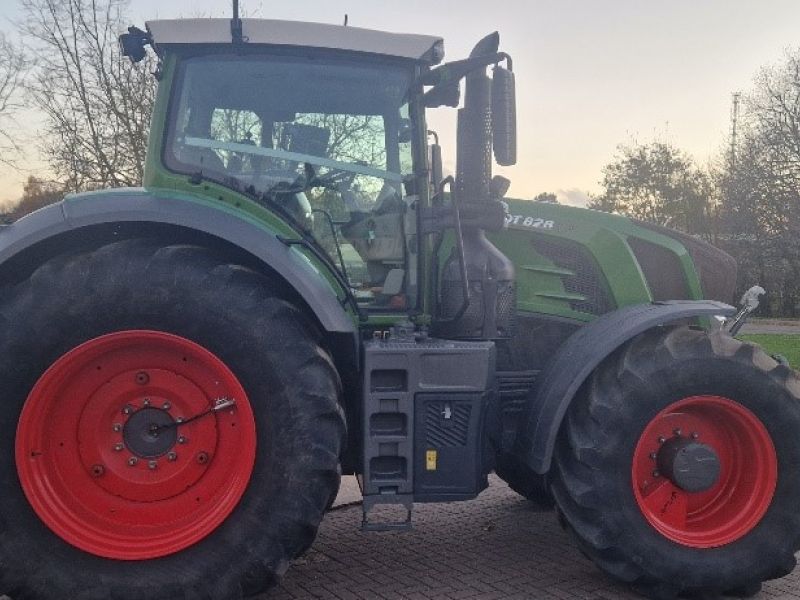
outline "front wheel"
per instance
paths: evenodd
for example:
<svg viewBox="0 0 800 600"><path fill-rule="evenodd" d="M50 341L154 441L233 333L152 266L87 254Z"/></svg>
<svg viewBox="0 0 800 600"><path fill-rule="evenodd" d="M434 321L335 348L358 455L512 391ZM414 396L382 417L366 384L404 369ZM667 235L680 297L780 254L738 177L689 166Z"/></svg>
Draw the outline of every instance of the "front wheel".
<svg viewBox="0 0 800 600"><path fill-rule="evenodd" d="M206 250L193 246L162 246L144 240L128 240L76 256L59 256L38 268L29 279L5 291L0 310L3 332L0 344L0 376L4 383L0 418L0 474L0 591L15 599L116 599L241 598L261 591L285 571L290 561L310 545L329 499L339 486L338 458L344 434L338 376L313 327L296 308L277 297L269 280L250 270L218 260Z"/></svg>
<svg viewBox="0 0 800 600"><path fill-rule="evenodd" d="M569 410L556 451L552 490L558 508L583 550L604 570L654 598L673 598L680 594L752 593L758 590L762 581L786 575L794 568L800 533L800 516L795 508L800 497L800 447L796 442L800 424L800 380L795 372L775 362L756 346L739 342L722 333L707 333L683 328L647 332L607 359L587 382Z"/></svg>
<svg viewBox="0 0 800 600"><path fill-rule="evenodd" d="M501 479L507 483L510 489L530 501L532 506L539 510L549 510L553 508L553 500L549 490L545 476L536 473L514 455L506 453L499 453L496 460L495 472Z"/></svg>

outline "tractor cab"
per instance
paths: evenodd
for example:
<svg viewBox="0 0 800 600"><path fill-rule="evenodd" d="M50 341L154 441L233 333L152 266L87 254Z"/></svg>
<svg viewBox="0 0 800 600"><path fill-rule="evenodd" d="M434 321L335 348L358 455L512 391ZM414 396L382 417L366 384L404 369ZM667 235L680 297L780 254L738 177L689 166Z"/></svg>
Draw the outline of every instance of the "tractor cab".
<svg viewBox="0 0 800 600"><path fill-rule="evenodd" d="M190 192L210 183L238 196L237 205L256 203L288 224L312 253L323 257L350 299L355 312L424 312L438 302L437 281L423 282L423 263L441 243L430 239L449 228L456 232L457 202L444 201L441 191L441 153L437 145L429 149L424 109L446 105L459 106L459 82L471 73L484 72L508 57L497 53L497 39L476 59L435 67L443 59L443 41L438 37L388 33L340 26L255 19L190 19L147 22L147 32L134 28L121 37L124 52L133 59L144 57L144 44L152 45L159 57L161 111L154 121L144 185L149 188L178 185ZM466 284L455 284L445 302L451 313L464 312ZM487 133L485 111L478 110L471 126ZM463 190L466 202L488 200L488 193ZM484 181L490 166L480 164L474 170ZM464 256L450 262L460 274ZM495 121L509 122L508 114Z"/></svg>
<svg viewBox="0 0 800 600"><path fill-rule="evenodd" d="M323 251L344 278L360 308L402 311L416 307L419 282L416 269L417 239L418 180L427 171L424 121L418 77L442 57L442 39L428 36L391 34L329 25L242 19L242 42L232 44L230 20L204 19L148 22L148 40L156 48L172 80L169 107L162 126L165 132L157 168L197 182L212 182L235 191L276 213Z"/></svg>

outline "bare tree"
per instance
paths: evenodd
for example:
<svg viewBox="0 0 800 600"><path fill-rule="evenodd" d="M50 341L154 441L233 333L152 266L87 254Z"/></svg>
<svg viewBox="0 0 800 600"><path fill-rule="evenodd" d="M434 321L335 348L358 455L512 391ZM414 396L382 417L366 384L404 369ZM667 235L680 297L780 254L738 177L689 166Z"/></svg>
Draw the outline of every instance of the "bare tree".
<svg viewBox="0 0 800 600"><path fill-rule="evenodd" d="M13 129L13 118L21 106L19 92L22 85L26 62L21 52L10 43L2 33L0 33L0 163L13 167L15 155L20 151L20 145Z"/></svg>
<svg viewBox="0 0 800 600"><path fill-rule="evenodd" d="M724 229L723 246L738 260L740 267L739 286L743 289L755 282L762 284L769 294L761 314L791 316L800 316L800 49L787 52L782 62L762 69L756 78L754 87L745 97L740 141L737 145L735 162L726 161L715 178L721 201L722 225Z"/></svg>
<svg viewBox="0 0 800 600"><path fill-rule="evenodd" d="M800 49L786 52L784 61L778 65L765 68L757 75L755 89L745 98L746 135L749 143L758 145L762 153L761 165L773 193L778 193L794 204L800 203Z"/></svg>
<svg viewBox="0 0 800 600"><path fill-rule="evenodd" d="M28 38L30 54L34 62L31 76L26 86L34 105L44 114L46 121L41 148L56 176L69 191L140 184L143 172L150 117L155 96L155 81L151 74L154 58L148 57L149 64L134 65L120 53L117 38L127 24L124 0L22 0L24 15L21 32Z"/></svg>

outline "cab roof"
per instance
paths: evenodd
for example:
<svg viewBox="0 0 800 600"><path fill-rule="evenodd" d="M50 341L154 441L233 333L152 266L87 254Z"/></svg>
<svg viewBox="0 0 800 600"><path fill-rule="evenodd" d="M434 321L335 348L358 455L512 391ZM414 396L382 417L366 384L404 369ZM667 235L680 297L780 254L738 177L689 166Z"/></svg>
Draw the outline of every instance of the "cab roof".
<svg viewBox="0 0 800 600"><path fill-rule="evenodd" d="M246 18L241 20L243 37L247 45L258 45L304 47L347 51L416 60L432 65L437 64L444 58L443 38L425 35L393 33L353 27L318 23ZM197 18L147 21L146 25L156 49L161 49L166 46L198 44L232 44L231 20L216 18Z"/></svg>

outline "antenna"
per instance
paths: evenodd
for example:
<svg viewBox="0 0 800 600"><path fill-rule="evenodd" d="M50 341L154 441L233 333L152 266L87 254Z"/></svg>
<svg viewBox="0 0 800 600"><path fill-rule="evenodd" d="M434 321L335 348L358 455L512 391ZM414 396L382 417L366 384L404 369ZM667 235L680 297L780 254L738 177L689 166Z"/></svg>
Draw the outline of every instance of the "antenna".
<svg viewBox="0 0 800 600"><path fill-rule="evenodd" d="M345 27L348 26L349 17L347 13L345 13L344 18L344 25Z"/></svg>
<svg viewBox="0 0 800 600"><path fill-rule="evenodd" d="M236 45L243 44L244 42L242 22L241 18L239 16L239 0L233 0L233 17L231 21L231 29L232 43Z"/></svg>
<svg viewBox="0 0 800 600"><path fill-rule="evenodd" d="M730 161L731 169L734 170L736 163L737 141L737 132L739 116L739 110L741 94L740 92L734 92L732 95L731 120L731 134Z"/></svg>

